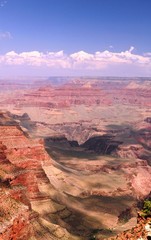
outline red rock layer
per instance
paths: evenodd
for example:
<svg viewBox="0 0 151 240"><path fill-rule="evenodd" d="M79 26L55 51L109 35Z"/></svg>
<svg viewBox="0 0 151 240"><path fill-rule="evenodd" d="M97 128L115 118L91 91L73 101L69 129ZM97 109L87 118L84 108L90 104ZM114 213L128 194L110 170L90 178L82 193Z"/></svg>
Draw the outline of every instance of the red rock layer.
<svg viewBox="0 0 151 240"><path fill-rule="evenodd" d="M32 228L29 221L31 213L29 209L29 202L30 201L26 200L26 205L17 200L24 200L21 202L25 202L26 196L26 189L22 189L21 184L20 186L20 190L16 189L11 187L11 181L22 174L22 169L17 167L10 162L7 158L6 156L6 152L7 148L1 143L0 144L0 207L0 240L10 240L28 239L31 234ZM21 198L19 197L22 196Z"/></svg>
<svg viewBox="0 0 151 240"><path fill-rule="evenodd" d="M46 164L51 164L51 160L45 151L42 143L38 141L33 141L27 138L18 126L0 126L0 192L0 207L1 205L0 214L0 240L24 240L29 239L33 232L32 221L31 200L36 199L47 198L46 193L45 195L40 193L38 187L38 179L45 177L41 166L42 162L49 162Z"/></svg>
<svg viewBox="0 0 151 240"><path fill-rule="evenodd" d="M18 97L18 93L12 97L10 96L8 99L7 95L5 100L1 101L1 104L12 104L20 107L24 106L37 107L62 108L69 107L73 105L86 105L90 106L97 105L104 105L106 106L114 104L134 105L150 107L151 105L151 92L150 87L144 89L142 84L137 88L126 87L126 84L122 86L122 83L118 82L114 82L110 81L106 86L103 81L99 80L94 82L88 81L71 82L63 86L54 88L47 86L46 85L36 90L32 90L32 91L28 89L25 93L20 92Z"/></svg>

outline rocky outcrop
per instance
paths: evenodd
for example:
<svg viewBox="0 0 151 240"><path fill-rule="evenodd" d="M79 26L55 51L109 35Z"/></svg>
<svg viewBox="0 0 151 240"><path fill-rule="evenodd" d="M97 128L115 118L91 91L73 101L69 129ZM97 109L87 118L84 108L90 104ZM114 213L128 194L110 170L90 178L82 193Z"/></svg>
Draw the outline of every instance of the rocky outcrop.
<svg viewBox="0 0 151 240"><path fill-rule="evenodd" d="M135 159L137 158L141 158L142 154L144 151L144 149L142 145L140 144L130 144L124 145L125 144L118 146L117 150L116 151L117 156L121 157L122 158L131 158Z"/></svg>
<svg viewBox="0 0 151 240"><path fill-rule="evenodd" d="M32 227L30 221L30 217L31 213L30 208L30 203L26 195L27 192L25 188L24 189L21 185L17 187L17 186L13 187L11 183L15 178L21 177L24 171L23 169L16 166L9 161L6 156L8 154L6 153L7 149L1 142L0 145L0 207L1 205L0 214L0 239L3 240L10 240L23 239L28 240L31 235L32 229Z"/></svg>
<svg viewBox="0 0 151 240"><path fill-rule="evenodd" d="M51 195L55 190L49 181L43 169L43 165L51 166L51 159L45 151L43 141L29 139L20 128L19 126L5 126L0 126L0 142L1 140L0 149L0 202L1 206L0 217L0 240L20 240L22 239L27 240L32 239L36 240L55 239L53 240L62 239L77 239L68 233L68 231L59 225L59 216L57 220L57 214L65 208L65 206L58 204L53 200L51 199ZM49 219L52 214L56 219L55 223Z"/></svg>
<svg viewBox="0 0 151 240"><path fill-rule="evenodd" d="M151 237L151 217L149 217L145 218L141 216L141 213L138 213L137 224L135 227L130 230L122 232L120 235L119 233L116 237L112 237L108 239L110 240L149 240Z"/></svg>
<svg viewBox="0 0 151 240"><path fill-rule="evenodd" d="M32 235L32 228L30 220L30 216L31 214L28 207L20 202L14 200L8 193L8 191L1 190L0 193L0 202L1 206L0 215L0 239L3 240L11 240L9 239L16 240L23 239L28 240Z"/></svg>

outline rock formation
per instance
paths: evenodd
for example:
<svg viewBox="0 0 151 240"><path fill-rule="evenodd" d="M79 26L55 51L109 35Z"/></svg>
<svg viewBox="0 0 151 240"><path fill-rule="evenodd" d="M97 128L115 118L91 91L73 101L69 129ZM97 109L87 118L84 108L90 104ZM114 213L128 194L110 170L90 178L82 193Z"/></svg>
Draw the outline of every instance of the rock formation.
<svg viewBox="0 0 151 240"><path fill-rule="evenodd" d="M100 230L99 236L103 239L119 233L116 239L132 239L143 238L144 232L137 229L147 224L146 220L140 218L138 226L136 222L137 206L138 201L142 200L149 194L151 187L150 179L151 173L151 123L150 119L151 93L150 81L143 79L99 79L71 78L61 84L58 78L58 84L52 84L54 79L49 79L43 83L38 82L34 85L27 86L18 84L10 85L5 83L1 84L2 89L0 107L5 110L0 112L0 201L1 205L0 220L0 240L11 240L80 239L90 239L93 232ZM136 232L141 231L141 235L130 232L118 233L135 226ZM12 90L7 91L8 86L12 86Z"/></svg>
<svg viewBox="0 0 151 240"><path fill-rule="evenodd" d="M76 239L69 234L66 230L57 224L57 220L58 216L56 214L56 224L48 220L48 219L45 209L47 209L49 215L54 215L65 209L65 206L58 204L53 200L51 198L50 193L55 191L48 179L43 170L42 165L51 165L51 159L45 151L44 146L41 142L32 140L26 137L19 126L10 126L0 126L0 201L1 205L0 218L0 239L3 240L36 239L40 240L45 239Z"/></svg>
<svg viewBox="0 0 151 240"><path fill-rule="evenodd" d="M110 240L149 240L151 237L151 217L146 217L148 218L142 217L140 213L138 213L137 223L135 227L130 230L125 231L120 234L119 233L116 237L112 237L108 239Z"/></svg>

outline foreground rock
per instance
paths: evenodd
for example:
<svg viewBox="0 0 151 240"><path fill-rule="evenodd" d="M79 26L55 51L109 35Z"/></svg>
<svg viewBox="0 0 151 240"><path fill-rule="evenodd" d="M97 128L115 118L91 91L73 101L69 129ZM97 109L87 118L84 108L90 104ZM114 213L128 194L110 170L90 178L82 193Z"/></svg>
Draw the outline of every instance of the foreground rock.
<svg viewBox="0 0 151 240"><path fill-rule="evenodd" d="M138 215L137 221L137 225L133 228L130 230L129 230L117 235L116 237L112 237L108 239L110 240L149 240L151 237L151 217L149 217L145 218L140 215L140 212Z"/></svg>
<svg viewBox="0 0 151 240"><path fill-rule="evenodd" d="M0 239L3 240L35 239L39 240L52 239L76 239L76 237L72 236L63 228L56 223L59 221L58 213L66 207L59 204L51 199L51 194L55 191L44 172L42 168L42 164L51 165L51 159L45 151L42 143L38 141L34 141L27 138L18 126L0 126L0 202L1 206L0 215ZM54 215L54 221L49 220L50 215ZM49 217L47 215L44 209L47 209Z"/></svg>

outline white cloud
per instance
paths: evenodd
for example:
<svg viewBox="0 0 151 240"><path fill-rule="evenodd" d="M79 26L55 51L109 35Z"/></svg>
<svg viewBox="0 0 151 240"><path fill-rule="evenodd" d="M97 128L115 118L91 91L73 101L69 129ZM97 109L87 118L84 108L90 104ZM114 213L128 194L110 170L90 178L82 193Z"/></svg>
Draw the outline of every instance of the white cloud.
<svg viewBox="0 0 151 240"><path fill-rule="evenodd" d="M130 53L135 49L132 45L129 50Z"/></svg>
<svg viewBox="0 0 151 240"><path fill-rule="evenodd" d="M10 32L6 31L4 32L0 32L0 40L3 39L12 39L12 36Z"/></svg>
<svg viewBox="0 0 151 240"><path fill-rule="evenodd" d="M89 60L93 60L94 57L93 54L90 54L83 51L79 51L79 52L71 54L70 57L74 60L80 62L86 61Z"/></svg>
<svg viewBox="0 0 151 240"><path fill-rule="evenodd" d="M0 63L3 64L14 65L18 65L22 64L34 66L43 66L59 68L69 68L70 66L68 59L68 57L64 55L63 51L55 52L49 52L45 53L37 51L26 52L18 53L17 53L13 51L6 53L5 55L1 55L0 58Z"/></svg>
<svg viewBox="0 0 151 240"><path fill-rule="evenodd" d="M65 54L63 51L53 52L48 52L44 53L44 52L35 51L16 53L15 51L11 51L3 55L0 55L0 65L7 65L5 66L14 65L31 66L42 67L46 67L52 69L60 69L79 70L83 71L88 70L92 71L112 68L116 66L120 68L121 66L126 68L126 66L130 66L135 68L141 68L148 69L149 73L151 70L151 54L149 53L143 55L133 54L134 47L130 47L130 49L125 51L119 52L114 52L106 50L102 52L98 51L94 53L89 53L82 51L76 52L69 55Z"/></svg>

